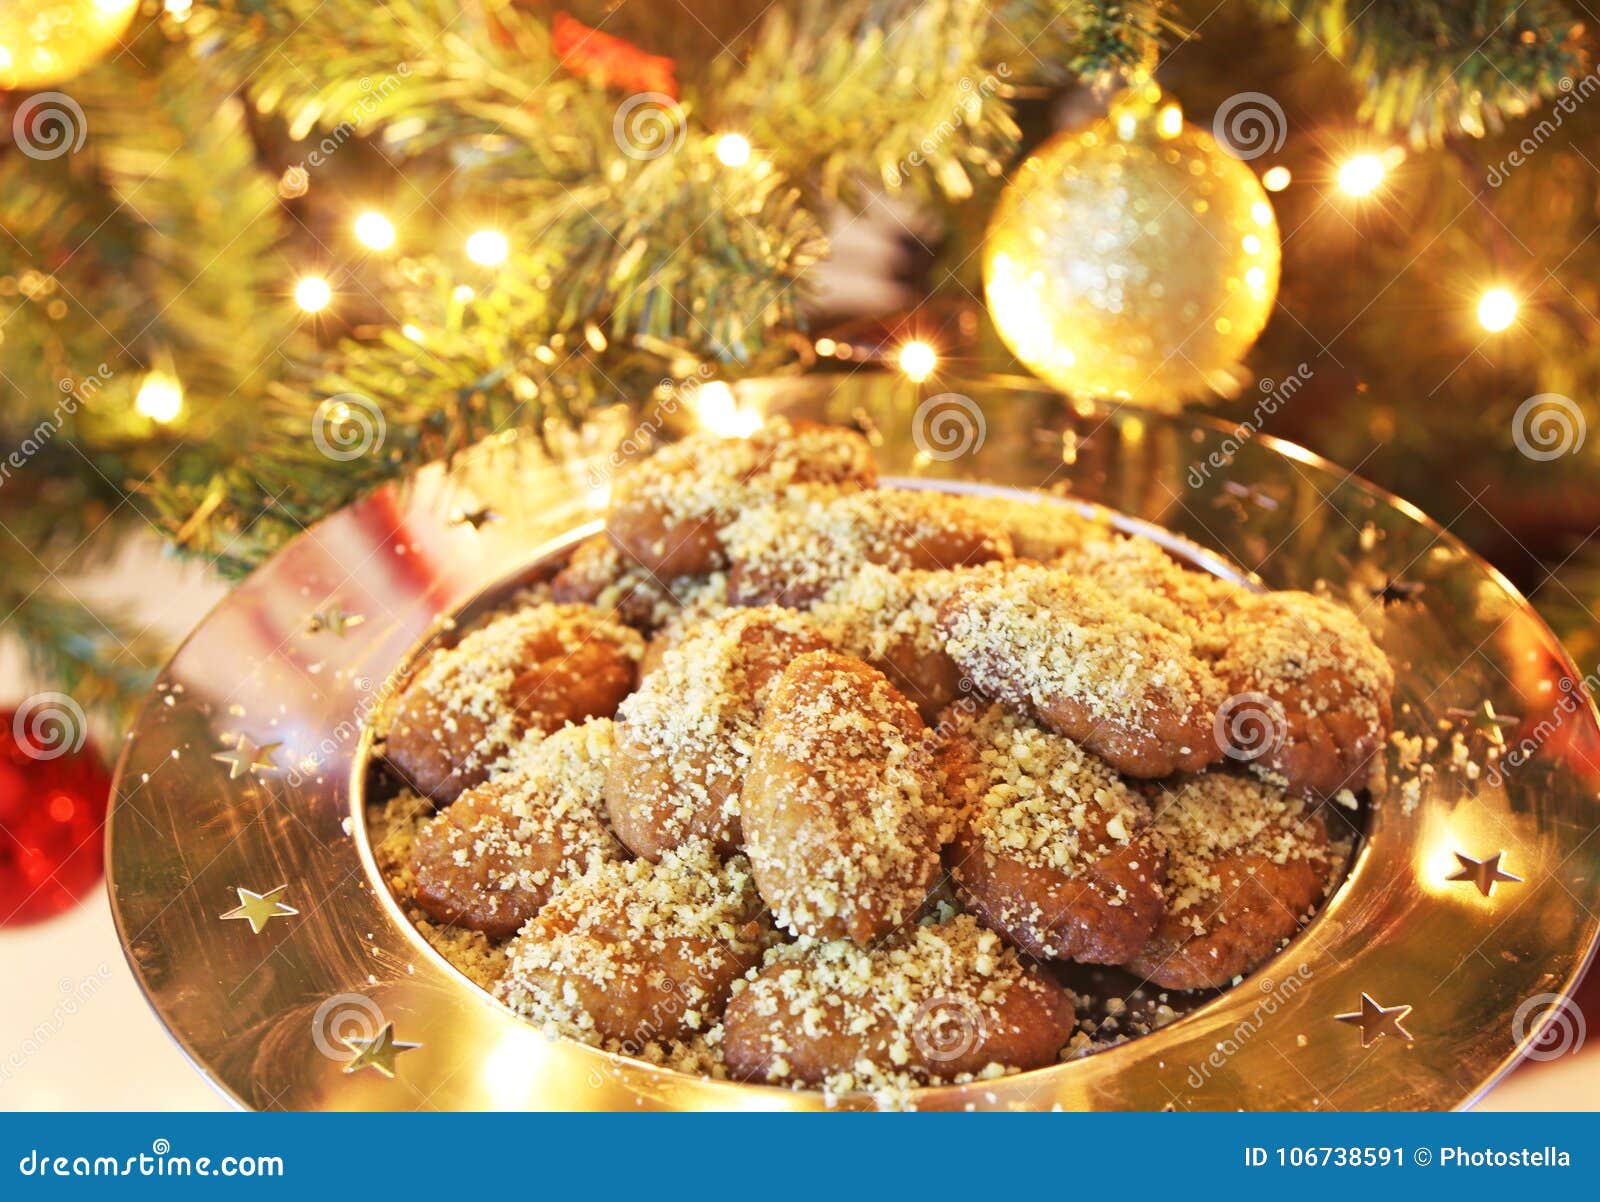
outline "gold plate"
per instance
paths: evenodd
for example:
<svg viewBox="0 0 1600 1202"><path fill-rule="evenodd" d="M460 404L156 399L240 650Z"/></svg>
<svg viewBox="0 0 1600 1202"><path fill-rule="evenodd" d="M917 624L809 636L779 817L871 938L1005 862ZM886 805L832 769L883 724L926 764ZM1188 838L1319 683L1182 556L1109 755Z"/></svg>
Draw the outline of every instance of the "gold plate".
<svg viewBox="0 0 1600 1202"><path fill-rule="evenodd" d="M1026 381L948 382L946 393L883 374L744 383L734 391L739 408L856 422L875 433L883 472L917 481L1039 489L1109 508L1129 527L1150 522L1198 545L1210 566L1244 563L1269 586L1311 588L1320 580L1365 608L1397 670L1396 728L1439 740L1408 767L1391 747L1389 779L1348 877L1302 936L1245 982L1152 1034L1052 1069L913 1095L919 1108L1216 1109L1435 1109L1468 1105L1551 1024L1572 1020L1565 1000L1596 943L1600 890L1596 713L1560 644L1505 579L1418 511L1297 447L1209 422L1068 402ZM502 592L600 517L612 468L646 434L619 408L552 457L529 437L506 437L353 505L306 532L242 584L195 632L163 673L119 761L107 854L112 906L132 967L160 1017L201 1071L245 1107L299 1109L789 1109L872 1103L687 1077L541 1034L475 987L426 944L383 885L366 845L360 801L368 762L366 721L418 647L445 621ZM664 406L682 418L694 403L680 396Z"/></svg>

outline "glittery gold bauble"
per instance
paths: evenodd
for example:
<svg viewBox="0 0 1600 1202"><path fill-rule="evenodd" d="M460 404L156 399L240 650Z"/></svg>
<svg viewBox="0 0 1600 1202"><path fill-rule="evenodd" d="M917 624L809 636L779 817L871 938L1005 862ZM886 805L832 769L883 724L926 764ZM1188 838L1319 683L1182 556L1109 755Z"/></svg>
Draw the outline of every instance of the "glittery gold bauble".
<svg viewBox="0 0 1600 1202"><path fill-rule="evenodd" d="M1200 393L1237 391L1239 361L1266 325L1278 287L1281 253L1278 226L1267 194L1249 167L1227 154L1207 132L1183 123L1175 106L1112 114L1087 130L1057 136L1025 161L997 204L987 235L983 263L988 308L1001 335L1019 359L1045 380L1070 394L1125 398L1167 410Z"/></svg>
<svg viewBox="0 0 1600 1202"><path fill-rule="evenodd" d="M0 0L0 90L33 89L56 84L75 76L101 58L117 44L138 10L139 0Z"/></svg>

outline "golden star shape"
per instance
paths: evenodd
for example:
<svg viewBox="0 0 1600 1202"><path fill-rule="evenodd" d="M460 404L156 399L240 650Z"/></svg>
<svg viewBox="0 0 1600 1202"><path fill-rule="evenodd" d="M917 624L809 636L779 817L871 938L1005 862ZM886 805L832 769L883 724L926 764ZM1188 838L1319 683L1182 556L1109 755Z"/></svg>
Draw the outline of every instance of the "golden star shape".
<svg viewBox="0 0 1600 1202"><path fill-rule="evenodd" d="M309 633L329 632L337 636L343 636L347 630L361 624L365 620L363 615L347 612L337 605L333 605L324 610L318 611L312 614L308 624Z"/></svg>
<svg viewBox="0 0 1600 1202"><path fill-rule="evenodd" d="M253 772L278 771L278 766L272 761L273 752L282 745L280 741L262 745L257 744L247 735L241 732L234 736L232 746L213 754L211 758L228 765L230 781Z"/></svg>
<svg viewBox="0 0 1600 1202"><path fill-rule="evenodd" d="M1485 699L1480 705L1470 710L1452 706L1446 711L1450 716L1467 721L1467 725L1484 735L1487 741L1497 747L1504 747L1503 727L1517 727L1521 719L1507 715L1501 715L1496 712L1491 700Z"/></svg>
<svg viewBox="0 0 1600 1202"><path fill-rule="evenodd" d="M393 1036L393 1023L385 1023L375 1038L368 1040L346 1038L342 1041L355 1055L343 1068L343 1073L352 1074L364 1068L371 1068L391 1079L395 1077L395 1059L401 1053L418 1048L421 1044L396 1041Z"/></svg>
<svg viewBox="0 0 1600 1202"><path fill-rule="evenodd" d="M244 920L249 922L253 933L259 934L273 918L298 915L298 910L283 903L279 900L288 888L285 884L264 893L257 893L243 887L235 887L240 904L233 909L222 913L219 917L224 920Z"/></svg>
<svg viewBox="0 0 1600 1202"><path fill-rule="evenodd" d="M1460 868L1457 872L1447 877L1447 881L1470 881L1485 898L1492 894L1496 883L1501 882L1520 883L1524 878L1502 871L1499 866L1504 852L1497 852L1491 857L1480 861L1455 851Z"/></svg>
<svg viewBox="0 0 1600 1202"><path fill-rule="evenodd" d="M1369 1047L1384 1035L1393 1035L1409 1042L1413 1040L1413 1036L1401 1023L1411 1011L1413 1006L1403 1005L1384 1007L1363 991L1361 995L1361 1009L1356 1012L1334 1015L1337 1021L1358 1025L1361 1030L1362 1048Z"/></svg>

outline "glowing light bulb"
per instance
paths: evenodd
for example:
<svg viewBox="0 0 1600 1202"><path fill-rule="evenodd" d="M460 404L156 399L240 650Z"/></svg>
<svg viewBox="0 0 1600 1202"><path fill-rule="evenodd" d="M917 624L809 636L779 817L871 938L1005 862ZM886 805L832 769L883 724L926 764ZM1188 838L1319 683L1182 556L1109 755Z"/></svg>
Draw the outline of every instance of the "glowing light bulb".
<svg viewBox="0 0 1600 1202"><path fill-rule="evenodd" d="M1183 124L1183 114L1180 106L1175 103L1169 103L1159 110L1156 127L1159 136L1165 139L1175 138L1182 132Z"/></svg>
<svg viewBox="0 0 1600 1202"><path fill-rule="evenodd" d="M1338 170L1338 184L1343 191L1354 197L1363 197L1371 194L1380 186L1386 173L1386 167L1382 159L1376 154L1361 154L1345 162Z"/></svg>
<svg viewBox="0 0 1600 1202"><path fill-rule="evenodd" d="M1280 165L1269 168L1262 176L1262 184L1269 192L1279 192L1285 190L1292 181L1292 175L1289 168Z"/></svg>
<svg viewBox="0 0 1600 1202"><path fill-rule="evenodd" d="M735 168L745 166L751 158L752 148L747 138L740 134L730 133L718 139L715 149L716 157L726 166Z"/></svg>
<svg viewBox="0 0 1600 1202"><path fill-rule="evenodd" d="M181 413L183 396L180 382L164 372L151 371L143 379L135 400L135 410L143 416L159 424L171 423Z"/></svg>
<svg viewBox="0 0 1600 1202"><path fill-rule="evenodd" d="M927 343L919 340L914 340L902 345L898 355L898 363L901 371L914 382L920 383L928 378L936 368L938 361L938 355L934 348Z"/></svg>
<svg viewBox="0 0 1600 1202"><path fill-rule="evenodd" d="M307 313L315 313L325 309L332 299L332 289L327 280L320 276L307 276L300 279L295 285L294 298L298 306Z"/></svg>
<svg viewBox="0 0 1600 1202"><path fill-rule="evenodd" d="M1480 299L1477 311L1478 320L1485 330L1492 332L1500 332L1508 328L1516 318L1519 306L1516 297L1508 290L1502 287L1496 287L1485 292Z"/></svg>
<svg viewBox="0 0 1600 1202"><path fill-rule="evenodd" d="M393 246L396 240L396 229L390 220L383 214L375 211L367 211L360 214L356 219L353 227L356 238L365 246L376 251L386 250Z"/></svg>
<svg viewBox="0 0 1600 1202"><path fill-rule="evenodd" d="M505 236L497 231L489 230L479 230L470 235L465 244L466 253L469 259L482 266L489 267L498 266L505 262L509 255L509 244Z"/></svg>
<svg viewBox="0 0 1600 1202"><path fill-rule="evenodd" d="M726 383L719 381L708 381L695 391L694 404L698 419L707 430L722 437L748 438L764 424L760 413L739 406L732 390Z"/></svg>

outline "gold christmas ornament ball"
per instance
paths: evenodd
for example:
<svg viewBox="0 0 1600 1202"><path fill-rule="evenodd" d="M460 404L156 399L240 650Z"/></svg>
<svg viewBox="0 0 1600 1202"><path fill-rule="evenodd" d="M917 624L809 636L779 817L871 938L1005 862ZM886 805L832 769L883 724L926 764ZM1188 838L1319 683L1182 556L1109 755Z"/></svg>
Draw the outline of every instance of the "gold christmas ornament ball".
<svg viewBox="0 0 1600 1202"><path fill-rule="evenodd" d="M1025 161L999 199L987 233L983 256L987 305L998 330L1017 357L1043 379L1069 394L1127 399L1167 410L1206 392L1230 395L1238 390L1240 360L1259 336L1273 310L1282 257L1278 226L1267 194L1249 166L1229 155L1207 132L1182 122L1174 105L1136 115L1114 113L1086 130L1058 135Z"/></svg>
<svg viewBox="0 0 1600 1202"><path fill-rule="evenodd" d="M59 83L75 76L98 61L119 42L139 8L139 0L0 0L0 90L34 89Z"/></svg>

